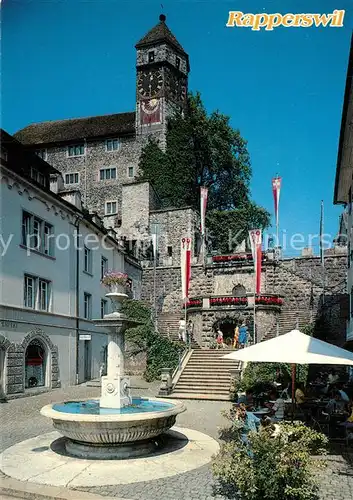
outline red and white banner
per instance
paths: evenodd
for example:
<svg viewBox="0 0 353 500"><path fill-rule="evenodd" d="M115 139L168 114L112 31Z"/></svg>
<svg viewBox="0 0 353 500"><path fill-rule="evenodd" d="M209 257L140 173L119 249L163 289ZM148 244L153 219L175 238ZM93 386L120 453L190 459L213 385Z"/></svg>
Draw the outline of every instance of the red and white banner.
<svg viewBox="0 0 353 500"><path fill-rule="evenodd" d="M200 201L201 205L200 209L201 217L201 233L204 239L205 233L205 221L207 205L208 193L208 188L204 187L200 187Z"/></svg>
<svg viewBox="0 0 353 500"><path fill-rule="evenodd" d="M191 238L187 237L183 237L181 240L181 268L182 290L182 298L185 302L188 298L189 287L191 275L191 254L192 242Z"/></svg>
<svg viewBox="0 0 353 500"><path fill-rule="evenodd" d="M280 177L276 177L272 179L272 188L274 200L275 213L276 223L276 227L278 226L279 220L279 203L281 186L282 178ZM277 245L279 244L277 241Z"/></svg>
<svg viewBox="0 0 353 500"><path fill-rule="evenodd" d="M254 262L255 280L255 293L259 295L261 290L261 286L262 252L262 233L261 229L249 230L249 234L252 252Z"/></svg>

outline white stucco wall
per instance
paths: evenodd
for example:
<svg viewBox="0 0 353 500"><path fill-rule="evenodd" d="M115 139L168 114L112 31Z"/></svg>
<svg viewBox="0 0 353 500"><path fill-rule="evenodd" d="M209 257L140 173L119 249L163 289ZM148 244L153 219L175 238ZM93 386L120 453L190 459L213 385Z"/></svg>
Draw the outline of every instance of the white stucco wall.
<svg viewBox="0 0 353 500"><path fill-rule="evenodd" d="M102 357L102 352L107 341L106 330L94 326L94 320L101 318L101 299L105 299L106 289L100 284L102 255L108 260L108 269L124 270L124 256L118 244L108 238L95 226L84 220L80 222L79 231L80 236L79 244L79 333L76 328L76 272L75 221L79 213L53 196L14 174L2 169L0 189L0 274L0 334L12 344L20 345L28 333L38 328L44 333L57 348L60 381L62 387L76 383L76 343L77 333L91 335L90 354L91 378L98 378ZM24 209L52 225L55 238L53 257L28 251L22 245L22 213ZM49 312L26 308L24 304L24 277L25 273L51 281L51 297ZM92 263L92 274L84 273L84 244L91 249ZM84 319L84 292L91 294L92 308L91 320ZM79 382L84 380L84 340L79 343ZM20 367L16 368L16 378L20 378ZM5 252L3 242L11 242ZM7 356L4 368L6 370L10 356ZM108 301L108 312L110 312L110 301Z"/></svg>

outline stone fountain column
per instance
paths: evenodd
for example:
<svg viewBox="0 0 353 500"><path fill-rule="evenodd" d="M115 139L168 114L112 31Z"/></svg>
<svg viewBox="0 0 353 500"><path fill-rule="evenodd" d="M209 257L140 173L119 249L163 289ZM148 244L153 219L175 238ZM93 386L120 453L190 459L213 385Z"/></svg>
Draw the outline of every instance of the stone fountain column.
<svg viewBox="0 0 353 500"><path fill-rule="evenodd" d="M107 360L107 375L102 377L101 381L102 385L100 403L100 408L112 408L117 409L131 404L130 387L130 379L124 376L124 347L125 343L124 334L129 322L126 316L120 312L122 303L128 296L125 292L125 287L117 285L114 291L106 294L107 298L111 299L113 310L111 314L105 315L103 319L95 322L97 326L103 326L110 330L108 339Z"/></svg>

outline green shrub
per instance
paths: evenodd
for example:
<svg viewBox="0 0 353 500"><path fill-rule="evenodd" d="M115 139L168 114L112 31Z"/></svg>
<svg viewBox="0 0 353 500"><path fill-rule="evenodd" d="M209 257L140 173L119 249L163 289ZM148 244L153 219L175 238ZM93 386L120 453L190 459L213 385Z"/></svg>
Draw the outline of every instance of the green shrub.
<svg viewBox="0 0 353 500"><path fill-rule="evenodd" d="M141 323L137 326L126 330L125 337L131 346L130 355L135 355L146 351L147 363L144 378L149 382L160 378L161 368L170 368L174 370L178 365L180 353L183 351L183 346L171 341L155 332L154 325L151 318L151 310L141 302L136 300L125 300L122 307L122 312L130 318Z"/></svg>
<svg viewBox="0 0 353 500"><path fill-rule="evenodd" d="M244 371L241 383L241 389L245 391L251 387L255 393L267 392L273 388L273 384L276 380L276 373L278 368L281 372L284 385L286 385L291 381L291 365L283 363L254 363L250 362L246 367ZM308 368L306 365L300 366L298 364L297 368L299 376L299 381L305 384L307 379Z"/></svg>
<svg viewBox="0 0 353 500"><path fill-rule="evenodd" d="M227 498L234 498L248 500L313 500L318 499L318 489L313 473L318 463L312 458L311 454L322 454L327 444L327 438L299 423L293 424L280 424L278 433L274 438L265 427L256 433L248 433L249 445L244 445L240 438L242 424L232 420L231 412L224 415L232 421L231 426L221 430L220 436L223 441L221 445L219 454L213 459L212 470L218 484L217 492Z"/></svg>

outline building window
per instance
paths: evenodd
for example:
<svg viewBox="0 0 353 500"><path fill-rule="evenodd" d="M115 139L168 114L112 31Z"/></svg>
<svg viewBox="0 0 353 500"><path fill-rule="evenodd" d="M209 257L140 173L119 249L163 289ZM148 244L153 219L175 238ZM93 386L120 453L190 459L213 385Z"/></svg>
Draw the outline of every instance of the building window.
<svg viewBox="0 0 353 500"><path fill-rule="evenodd" d="M50 281L40 278L34 277L29 275L25 275L24 280L24 306L33 309L37 309L45 311L49 311L50 305L50 289L51 285Z"/></svg>
<svg viewBox="0 0 353 500"><path fill-rule="evenodd" d="M116 179L116 168L114 167L112 168L110 168L100 169L100 180L107 180Z"/></svg>
<svg viewBox="0 0 353 500"><path fill-rule="evenodd" d="M167 251L168 257L172 257L173 252L172 247L173 246L167 246Z"/></svg>
<svg viewBox="0 0 353 500"><path fill-rule="evenodd" d="M38 288L39 292L38 301L38 308L41 310L48 311L49 309L49 301L50 297L49 290L50 284L49 282L45 280L39 279L39 284Z"/></svg>
<svg viewBox="0 0 353 500"><path fill-rule="evenodd" d="M43 173L32 167L31 168L31 178L36 182L44 186L47 186L47 179L45 175Z"/></svg>
<svg viewBox="0 0 353 500"><path fill-rule="evenodd" d="M84 250L84 271L87 273L92 274L92 251L88 248L85 245Z"/></svg>
<svg viewBox="0 0 353 500"><path fill-rule="evenodd" d="M106 151L109 152L114 151L118 151L120 148L120 140L118 139L107 139L105 142L106 147Z"/></svg>
<svg viewBox="0 0 353 500"><path fill-rule="evenodd" d="M350 187L348 197L349 195L349 205L348 207L349 215L353 214L352 213L352 187Z"/></svg>
<svg viewBox="0 0 353 500"><path fill-rule="evenodd" d="M92 298L91 294L85 292L84 295L84 318L87 319L91 319L91 302Z"/></svg>
<svg viewBox="0 0 353 500"><path fill-rule="evenodd" d="M134 167L128 167L128 176L129 178L133 178L134 176Z"/></svg>
<svg viewBox="0 0 353 500"><path fill-rule="evenodd" d="M22 245L29 248L50 256L54 256L54 248L53 239L54 233L52 225L33 215L23 210L22 219Z"/></svg>
<svg viewBox="0 0 353 500"><path fill-rule="evenodd" d="M80 143L82 144L68 146L68 156L71 157L81 156L85 155L85 147L84 143Z"/></svg>
<svg viewBox="0 0 353 500"><path fill-rule="evenodd" d="M108 270L108 259L102 256L101 261L101 278L102 280L104 276Z"/></svg>
<svg viewBox="0 0 353 500"><path fill-rule="evenodd" d="M45 161L47 160L47 149L37 149L39 150L35 150L35 154L41 158Z"/></svg>
<svg viewBox="0 0 353 500"><path fill-rule="evenodd" d="M101 299L101 318L102 320L107 313L107 311L108 301L104 299Z"/></svg>
<svg viewBox="0 0 353 500"><path fill-rule="evenodd" d="M180 65L181 61L179 57L176 57L176 68L179 69L180 69Z"/></svg>
<svg viewBox="0 0 353 500"><path fill-rule="evenodd" d="M105 214L108 215L113 215L117 213L117 202L115 201L109 201L107 202L106 203L105 210Z"/></svg>
<svg viewBox="0 0 353 500"><path fill-rule="evenodd" d="M350 312L352 318L353 316L353 287L351 287L350 300Z"/></svg>
<svg viewBox="0 0 353 500"><path fill-rule="evenodd" d="M154 51L149 51L148 54L148 61L149 63L153 63L155 59L155 55Z"/></svg>
<svg viewBox="0 0 353 500"><path fill-rule="evenodd" d="M243 285L239 284L233 287L232 294L234 297L242 297L246 296L246 289Z"/></svg>
<svg viewBox="0 0 353 500"><path fill-rule="evenodd" d="M31 276L25 275L24 280L24 306L30 308L34 309L35 307L35 280L36 279Z"/></svg>
<svg viewBox="0 0 353 500"><path fill-rule="evenodd" d="M79 182L79 173L68 173L70 174L65 174L65 184L78 184Z"/></svg>

